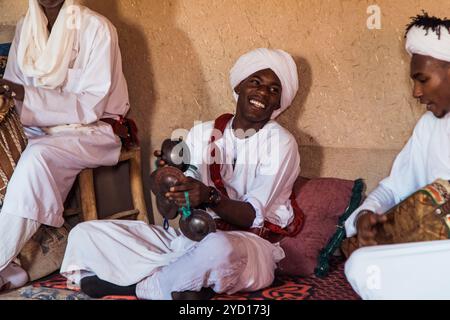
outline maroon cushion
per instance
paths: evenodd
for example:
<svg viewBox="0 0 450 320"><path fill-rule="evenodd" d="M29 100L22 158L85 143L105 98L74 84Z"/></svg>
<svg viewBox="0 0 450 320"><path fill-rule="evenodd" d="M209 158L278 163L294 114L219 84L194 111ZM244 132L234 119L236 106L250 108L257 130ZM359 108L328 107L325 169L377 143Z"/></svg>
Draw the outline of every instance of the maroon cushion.
<svg viewBox="0 0 450 320"><path fill-rule="evenodd" d="M280 262L278 271L282 274L297 276L309 276L313 274L318 262L318 257L320 252L326 245L335 232L339 217L343 215L350 202L354 181L329 178L320 178L311 180L304 178L299 178L294 186L297 202L304 213L305 217L305 221L304 226L300 234L293 238L286 238L280 243L286 254L286 258Z"/></svg>

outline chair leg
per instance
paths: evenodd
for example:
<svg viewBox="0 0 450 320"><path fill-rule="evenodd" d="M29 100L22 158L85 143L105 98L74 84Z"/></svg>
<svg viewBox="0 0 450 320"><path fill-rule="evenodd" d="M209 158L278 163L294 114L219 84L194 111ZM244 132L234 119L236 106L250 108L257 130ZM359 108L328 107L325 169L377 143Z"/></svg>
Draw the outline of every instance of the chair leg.
<svg viewBox="0 0 450 320"><path fill-rule="evenodd" d="M82 210L81 219L84 221L88 221L97 220L98 218L96 204L95 191L94 184L93 169L85 169L80 173L79 178L80 191L81 205Z"/></svg>
<svg viewBox="0 0 450 320"><path fill-rule="evenodd" d="M138 148L133 154L130 160L130 179L131 189L133 204L135 209L139 210L139 213L137 219L144 222L149 223L144 195L141 171L141 152Z"/></svg>

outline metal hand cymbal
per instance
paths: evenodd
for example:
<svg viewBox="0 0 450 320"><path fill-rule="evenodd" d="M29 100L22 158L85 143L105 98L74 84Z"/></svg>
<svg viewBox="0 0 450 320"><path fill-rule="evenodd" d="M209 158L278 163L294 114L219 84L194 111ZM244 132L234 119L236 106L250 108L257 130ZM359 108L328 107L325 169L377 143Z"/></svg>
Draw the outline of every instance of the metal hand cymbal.
<svg viewBox="0 0 450 320"><path fill-rule="evenodd" d="M179 208L177 204L175 202L171 201L164 196L160 195L156 195L156 202L158 210L163 217L169 220L173 220L177 217L179 212Z"/></svg>
<svg viewBox="0 0 450 320"><path fill-rule="evenodd" d="M186 181L186 177L181 170L173 167L166 166L166 167L161 168L152 173L150 177L151 187L152 192L156 195L160 194L164 195L173 187Z"/></svg>
<svg viewBox="0 0 450 320"><path fill-rule="evenodd" d="M190 152L188 147L186 143L181 140L174 140L168 139L163 142L161 149L161 159L166 162L167 165L174 167L184 172L189 168L190 160Z"/></svg>
<svg viewBox="0 0 450 320"><path fill-rule="evenodd" d="M205 211L196 209L197 210L192 210L192 214L187 218L181 217L179 223L180 229L185 236L190 239L194 241L199 242L203 240L207 235L211 233L216 232L216 225L213 218Z"/></svg>

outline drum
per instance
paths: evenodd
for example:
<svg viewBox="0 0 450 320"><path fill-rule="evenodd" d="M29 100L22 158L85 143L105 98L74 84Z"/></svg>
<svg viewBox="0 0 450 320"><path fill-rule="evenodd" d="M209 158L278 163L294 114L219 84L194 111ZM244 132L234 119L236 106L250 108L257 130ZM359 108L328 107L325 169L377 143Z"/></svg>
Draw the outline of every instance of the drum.
<svg viewBox="0 0 450 320"><path fill-rule="evenodd" d="M27 143L27 139L24 133L19 117L14 108L14 104L13 100L0 95L0 205L2 204L5 196L7 186L22 152L24 151Z"/></svg>
<svg viewBox="0 0 450 320"><path fill-rule="evenodd" d="M438 180L433 183L418 191L390 210L386 214L387 218L387 222L381 225L377 226L375 239L379 245L419 242L441 240L445 240L449 239L450 233L450 182L445 180ZM347 240L343 243L342 250L347 257L358 248L356 237Z"/></svg>

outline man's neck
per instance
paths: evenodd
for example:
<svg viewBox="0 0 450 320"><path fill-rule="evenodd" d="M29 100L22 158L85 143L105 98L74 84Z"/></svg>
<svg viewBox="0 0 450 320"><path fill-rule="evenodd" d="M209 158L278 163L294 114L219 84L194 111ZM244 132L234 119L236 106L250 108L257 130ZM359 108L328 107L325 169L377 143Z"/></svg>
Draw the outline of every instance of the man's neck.
<svg viewBox="0 0 450 320"><path fill-rule="evenodd" d="M54 25L56 21L60 11L64 3L63 2L60 6L53 8L42 8L46 17L47 17L48 23L47 27L49 32L51 32Z"/></svg>
<svg viewBox="0 0 450 320"><path fill-rule="evenodd" d="M270 120L268 120L264 122L250 122L238 116L236 116L233 121L232 125L232 129L235 131L237 130L241 130L244 132L252 132L249 130L251 130L256 133L260 131Z"/></svg>

